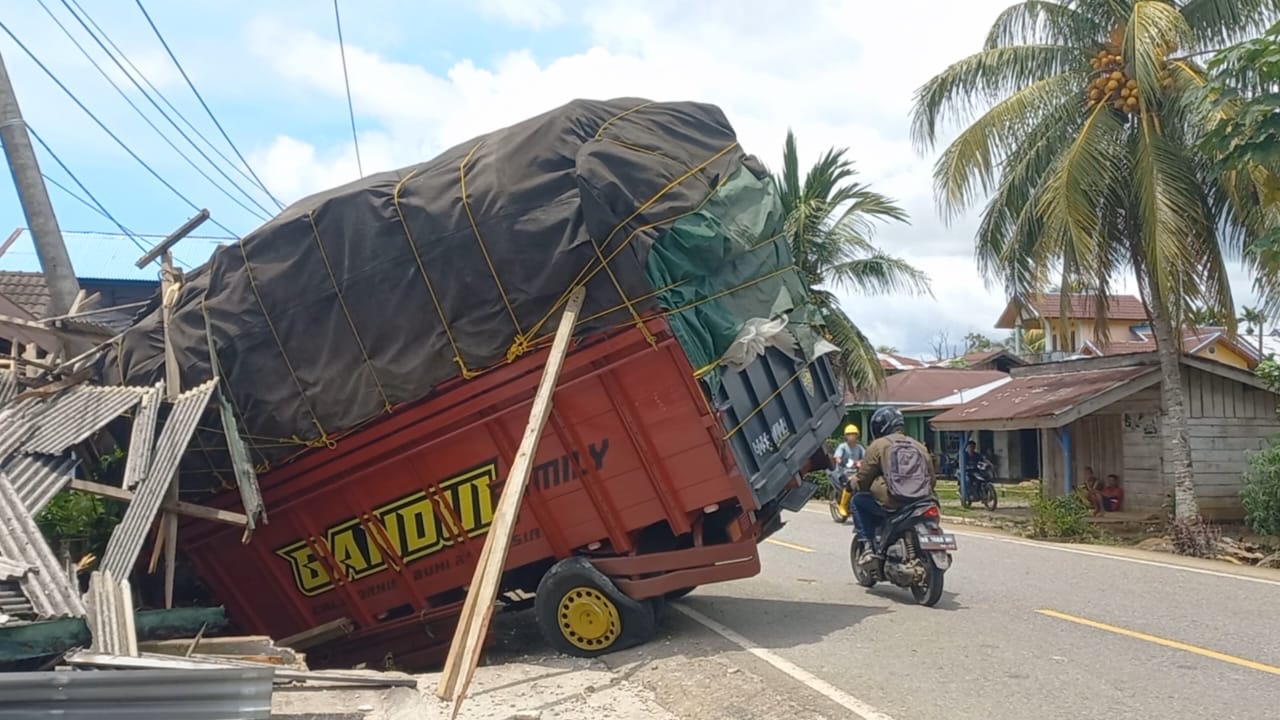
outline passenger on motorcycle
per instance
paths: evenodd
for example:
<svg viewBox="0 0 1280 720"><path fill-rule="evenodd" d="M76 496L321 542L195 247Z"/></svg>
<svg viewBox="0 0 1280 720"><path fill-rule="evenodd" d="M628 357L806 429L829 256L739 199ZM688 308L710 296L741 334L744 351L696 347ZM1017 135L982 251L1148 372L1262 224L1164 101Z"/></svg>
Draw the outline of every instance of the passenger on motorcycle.
<svg viewBox="0 0 1280 720"><path fill-rule="evenodd" d="M839 511L846 519L850 512L850 500L852 495L851 482L858 465L863 459L865 455L865 448L859 441L860 432L858 426L849 423L844 429L845 440L836 449L833 456L837 470L836 475L841 493L838 505Z"/></svg>
<svg viewBox="0 0 1280 720"><path fill-rule="evenodd" d="M905 420L900 411L893 407L882 407L873 414L870 421L870 428L874 439L867 449L856 477L856 492L851 500L857 523L856 530L862 537L868 550L858 561L859 565L877 566L882 559L875 545L875 533L881 521L902 505L891 492L886 476L889 454L909 442L917 450L929 476L929 494L936 488L936 476L930 456L924 445L904 434Z"/></svg>

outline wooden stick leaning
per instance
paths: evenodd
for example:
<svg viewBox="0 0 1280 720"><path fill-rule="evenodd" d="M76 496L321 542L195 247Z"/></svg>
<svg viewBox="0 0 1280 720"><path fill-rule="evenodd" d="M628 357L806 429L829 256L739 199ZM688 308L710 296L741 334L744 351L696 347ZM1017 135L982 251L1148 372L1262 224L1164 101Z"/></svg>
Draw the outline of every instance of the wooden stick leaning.
<svg viewBox="0 0 1280 720"><path fill-rule="evenodd" d="M524 491L530 475L539 440L551 410L552 397L584 299L585 289L580 287L572 293L565 307L531 408L529 420L503 487L482 554L467 595L437 692L440 698L454 701L453 716L457 715L478 663L485 635L487 631Z"/></svg>

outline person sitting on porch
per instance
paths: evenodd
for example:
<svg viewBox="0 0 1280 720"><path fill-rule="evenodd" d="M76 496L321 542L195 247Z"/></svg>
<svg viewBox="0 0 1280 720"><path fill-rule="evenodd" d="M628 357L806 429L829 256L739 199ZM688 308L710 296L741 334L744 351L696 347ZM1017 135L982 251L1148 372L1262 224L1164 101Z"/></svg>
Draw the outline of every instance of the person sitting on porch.
<svg viewBox="0 0 1280 720"><path fill-rule="evenodd" d="M1107 512L1117 512L1121 510L1124 496L1124 491L1116 474L1108 474L1105 485L1100 491L1100 494L1103 507Z"/></svg>
<svg viewBox="0 0 1280 720"><path fill-rule="evenodd" d="M1092 467L1086 466L1084 469L1084 480L1082 485L1078 490L1082 498L1091 509L1095 515L1100 515L1103 511L1103 497L1101 493L1101 485Z"/></svg>

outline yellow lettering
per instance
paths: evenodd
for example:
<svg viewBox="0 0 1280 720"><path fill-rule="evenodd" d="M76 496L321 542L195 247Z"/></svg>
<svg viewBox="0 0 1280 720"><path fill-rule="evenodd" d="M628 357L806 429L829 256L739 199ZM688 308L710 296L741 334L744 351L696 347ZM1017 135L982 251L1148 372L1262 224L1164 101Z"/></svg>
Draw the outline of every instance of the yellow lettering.
<svg viewBox="0 0 1280 720"><path fill-rule="evenodd" d="M314 553L311 547L304 541L300 541L279 550L275 553L289 562L298 588L305 596L311 596L319 594L332 587L332 581L327 571Z"/></svg>
<svg viewBox="0 0 1280 720"><path fill-rule="evenodd" d="M379 511L379 515L387 529L391 541L405 562L411 561L437 551L442 547L440 527L433 506L424 493L417 493L409 498Z"/></svg>
<svg viewBox="0 0 1280 720"><path fill-rule="evenodd" d="M373 543L358 520L352 520L330 530L328 536L330 550L337 564L342 570L349 580L356 580L374 573L384 567L382 555L375 543Z"/></svg>
<svg viewBox="0 0 1280 720"><path fill-rule="evenodd" d="M497 463L488 463L440 483L440 499L456 516L462 528L454 528L455 520L446 513L443 517L426 492L418 491L375 510L374 514L384 526L393 549L407 563L435 553L452 543L452 536L459 533L472 537L484 534L492 523L495 508L493 487L497 477ZM381 549L368 534L357 517L331 526L326 533L328 549L340 572L346 579L354 581L384 570L386 565ZM297 587L303 595L312 596L331 590L335 583L328 570L305 541L297 541L275 552L290 563Z"/></svg>

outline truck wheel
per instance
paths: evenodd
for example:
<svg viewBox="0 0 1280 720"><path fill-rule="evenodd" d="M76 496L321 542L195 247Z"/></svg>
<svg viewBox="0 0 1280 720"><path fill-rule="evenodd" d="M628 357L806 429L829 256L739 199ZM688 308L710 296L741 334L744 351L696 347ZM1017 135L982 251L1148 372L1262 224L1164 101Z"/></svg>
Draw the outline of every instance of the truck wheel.
<svg viewBox="0 0 1280 720"><path fill-rule="evenodd" d="M540 631L549 644L562 653L578 657L591 658L646 642L656 634L655 608L652 602L633 600L618 590L612 582L583 558L569 558L554 565L540 580L535 599L535 616Z"/></svg>

